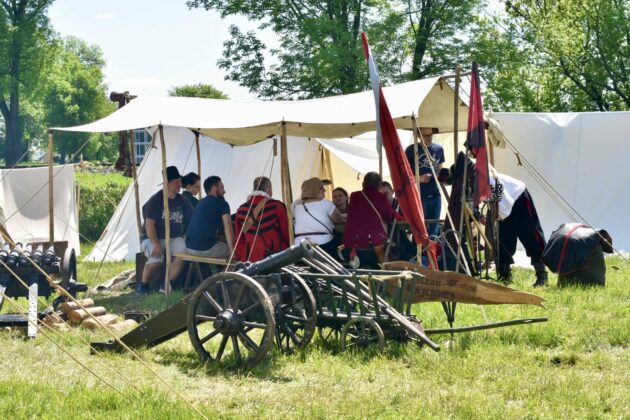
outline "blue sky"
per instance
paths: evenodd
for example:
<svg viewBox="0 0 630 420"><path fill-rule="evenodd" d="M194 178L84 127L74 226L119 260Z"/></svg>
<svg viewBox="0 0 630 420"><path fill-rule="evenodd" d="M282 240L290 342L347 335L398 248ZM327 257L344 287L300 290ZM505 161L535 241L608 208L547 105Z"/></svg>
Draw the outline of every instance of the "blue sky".
<svg viewBox="0 0 630 420"><path fill-rule="evenodd" d="M184 0L56 0L49 10L49 16L54 29L62 35L72 35L101 47L106 61L105 75L110 90L128 90L131 94L150 95L166 95L168 88L186 83L211 83L234 99L252 99L253 95L235 83L224 80L225 72L217 67L216 62L221 56L223 42L228 36L227 29L232 22L246 30L255 29L257 25L242 18L221 19L217 13L198 9L188 10ZM271 44L275 41L273 34L266 34L262 39Z"/></svg>

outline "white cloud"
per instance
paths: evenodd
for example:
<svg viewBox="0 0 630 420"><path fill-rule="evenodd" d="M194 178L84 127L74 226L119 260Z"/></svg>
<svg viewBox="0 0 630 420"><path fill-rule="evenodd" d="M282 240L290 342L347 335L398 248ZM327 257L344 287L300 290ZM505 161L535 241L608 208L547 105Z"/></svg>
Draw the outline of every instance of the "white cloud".
<svg viewBox="0 0 630 420"><path fill-rule="evenodd" d="M100 13L96 15L96 18L99 19L112 19L116 17L115 13L109 12L107 13Z"/></svg>

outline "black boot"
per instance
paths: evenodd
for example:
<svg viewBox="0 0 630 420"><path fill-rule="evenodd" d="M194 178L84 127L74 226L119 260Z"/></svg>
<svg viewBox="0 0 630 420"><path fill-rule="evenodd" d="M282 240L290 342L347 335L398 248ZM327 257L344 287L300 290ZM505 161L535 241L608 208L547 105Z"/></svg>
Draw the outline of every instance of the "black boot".
<svg viewBox="0 0 630 420"><path fill-rule="evenodd" d="M497 266L496 270L497 274L497 281L506 285L511 283L512 281L512 274L510 266L510 264L504 263L499 263Z"/></svg>
<svg viewBox="0 0 630 420"><path fill-rule="evenodd" d="M534 284L533 283L533 287L540 287L544 286L548 284L548 274L546 270L542 270L540 271L536 271L536 280Z"/></svg>

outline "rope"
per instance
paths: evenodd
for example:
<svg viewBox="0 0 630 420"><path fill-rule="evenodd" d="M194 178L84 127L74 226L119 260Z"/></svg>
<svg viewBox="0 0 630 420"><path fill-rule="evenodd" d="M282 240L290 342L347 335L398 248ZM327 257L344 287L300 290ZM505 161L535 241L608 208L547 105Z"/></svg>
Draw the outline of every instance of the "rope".
<svg viewBox="0 0 630 420"><path fill-rule="evenodd" d="M153 370L143 358L120 339L108 326L104 324L96 317L88 311L86 309L84 305L76 299L62 287L55 283L50 276L29 257L25 256L34 268L42 274L53 288L61 295L66 297L82 309L86 310L87 315L96 322L98 326L108 333L120 346L131 354L152 374L171 390L179 398L192 408L195 412L205 419L208 419L201 411L188 400L182 396L180 392L178 391L162 377Z"/></svg>
<svg viewBox="0 0 630 420"><path fill-rule="evenodd" d="M104 358L96 360L102 361L105 365L113 371L132 387L142 394L144 393L132 383L116 368L108 362ZM30 286L1 259L0 262L6 271L8 271L24 288L28 290ZM70 330L82 341L88 345L92 350L95 350L91 344L76 331L76 329L71 327L67 321L62 320L63 324L69 326ZM50 328L54 333L67 340L61 333L43 322L39 322L43 325ZM39 303L43 305L43 306L47 306L48 304L42 297L38 296ZM93 353L98 355L98 352Z"/></svg>
<svg viewBox="0 0 630 420"><path fill-rule="evenodd" d="M40 329L40 333L52 343L60 350L68 356L74 361L104 384L126 399L130 400L130 397L125 395L119 390L96 373L91 369L84 364L64 348L44 331ZM27 312L22 309L17 303L7 297L4 293L0 291L0 294L10 303L12 307L26 318L28 323L32 325L37 329L37 323L32 321L29 317ZM42 323L47 327L52 329L53 328Z"/></svg>

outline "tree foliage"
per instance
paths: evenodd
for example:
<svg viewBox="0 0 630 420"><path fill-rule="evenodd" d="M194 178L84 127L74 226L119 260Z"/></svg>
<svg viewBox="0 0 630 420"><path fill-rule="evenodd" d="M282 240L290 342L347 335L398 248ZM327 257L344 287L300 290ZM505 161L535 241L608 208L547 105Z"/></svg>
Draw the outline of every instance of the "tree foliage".
<svg viewBox="0 0 630 420"><path fill-rule="evenodd" d="M169 96L191 97L195 97L213 99L228 99L228 96L210 84L196 83L198 84L187 84L180 86L172 87L168 92Z"/></svg>
<svg viewBox="0 0 630 420"><path fill-rule="evenodd" d="M104 82L103 70L105 63L100 48L94 45L90 45L77 38L69 37L60 41L56 48L56 60L51 70L48 74L48 81L43 99L44 113L44 119L48 127L81 125L103 117L115 110L115 106L107 97L107 87ZM113 151L107 143L116 143L113 139L100 134L93 134L69 132L60 132L55 135L55 145L60 157L60 162L65 162L67 156L75 154L84 142L89 139L89 143L82 151L88 159L105 159L110 158ZM80 156L76 155L75 160Z"/></svg>
<svg viewBox="0 0 630 420"><path fill-rule="evenodd" d="M490 102L500 109L512 111L602 111L630 109L630 0L554 0L542 2L534 0L506 0L506 16L482 23L482 38L478 44L476 54L485 70ZM491 53L500 50L500 55Z"/></svg>
<svg viewBox="0 0 630 420"><path fill-rule="evenodd" d="M46 15L46 10L53 0L0 0L0 111L6 127L5 163L10 166L17 161L25 150L25 146L22 139L25 127L24 113L22 107L22 103L30 98L34 98L39 94L42 84L41 74L53 58L49 48L53 34Z"/></svg>
<svg viewBox="0 0 630 420"><path fill-rule="evenodd" d="M230 37L224 44L223 58L219 62L219 66L227 71L226 78L239 83L260 96L268 98L320 97L359 91L367 87L367 74L359 35L363 31L368 32L372 49L378 58L381 76L385 84L439 74L452 67L464 52L465 39L457 33L468 27L471 21L468 15L480 4L480 0L306 0L302 1L286 0L190 0L188 6L216 10L223 16L241 15L259 23L259 30L271 29L279 38L279 47L270 49L253 30L245 33L233 24L230 28Z"/></svg>

